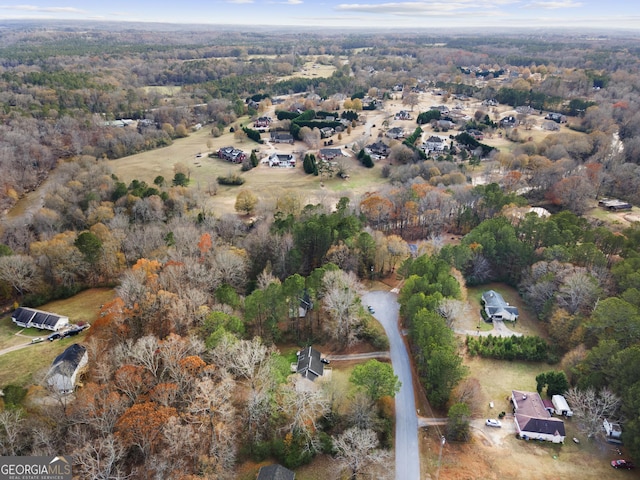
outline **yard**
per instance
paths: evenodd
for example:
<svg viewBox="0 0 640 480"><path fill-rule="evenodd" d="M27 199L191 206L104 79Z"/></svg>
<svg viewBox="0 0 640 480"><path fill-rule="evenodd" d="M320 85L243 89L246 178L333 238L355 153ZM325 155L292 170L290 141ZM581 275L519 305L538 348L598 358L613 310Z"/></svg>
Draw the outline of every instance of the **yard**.
<svg viewBox="0 0 640 480"><path fill-rule="evenodd" d="M469 368L469 377L479 379L482 391L477 397L479 418L472 423L472 441L466 444L446 443L443 450L439 477L449 480L477 479L498 480L508 478L538 480L639 478L638 474L625 471L616 471L610 465L611 460L619 457L611 445L595 440L590 440L582 436L569 418L565 422L567 438L564 445L554 445L546 442L524 441L516 438L512 417L503 418L503 428L498 429L484 426L484 418L496 418L501 411L512 412L507 397L513 389L536 391L535 375L555 367L542 363L513 362L465 358L465 363ZM432 475L437 469L439 450L439 435L435 428L431 428L421 435L422 463ZM576 445L571 439L575 436L581 441ZM494 401L494 409L489 408L489 401Z"/></svg>
<svg viewBox="0 0 640 480"><path fill-rule="evenodd" d="M456 328L458 328L475 331L479 325L481 331L493 329L491 324L483 321L480 313L481 305L480 301L483 293L488 290L494 290L501 294L505 300L511 305L518 307L519 316L517 322L504 322L507 328L515 332L527 335L536 335L545 338L547 337L546 333L536 316L527 306L522 299L515 288L502 283L493 283L467 288L468 295L467 299L470 307L469 315L456 324Z"/></svg>

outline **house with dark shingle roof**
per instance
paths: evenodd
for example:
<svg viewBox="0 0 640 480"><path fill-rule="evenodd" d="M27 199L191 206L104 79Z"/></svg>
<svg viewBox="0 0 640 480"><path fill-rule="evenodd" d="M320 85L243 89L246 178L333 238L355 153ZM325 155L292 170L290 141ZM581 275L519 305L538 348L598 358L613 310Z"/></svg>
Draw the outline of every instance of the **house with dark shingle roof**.
<svg viewBox="0 0 640 480"><path fill-rule="evenodd" d="M483 293L482 298L484 310L491 321L496 320L517 321L519 313L517 307L510 306L499 293L493 290L488 291Z"/></svg>
<svg viewBox="0 0 640 480"><path fill-rule="evenodd" d="M265 466L261 467L258 475L257 480L295 480L295 472L292 471L278 464L272 464L274 465Z"/></svg>
<svg viewBox="0 0 640 480"><path fill-rule="evenodd" d="M61 394L68 394L73 393L79 377L88 363L88 356L86 347L79 344L72 344L66 350L56 357L47 375L47 384L53 389Z"/></svg>
<svg viewBox="0 0 640 480"><path fill-rule="evenodd" d="M322 376L324 372L324 364L321 360L321 353L311 347L307 347L299 352L298 357L296 372L302 376L302 377L313 381Z"/></svg>
<svg viewBox="0 0 640 480"><path fill-rule="evenodd" d="M345 156L340 148L323 148L319 150L319 159L326 161L331 161L339 157Z"/></svg>
<svg viewBox="0 0 640 480"><path fill-rule="evenodd" d="M549 441L555 443L563 443L566 436L564 422L557 418L551 416L540 396L537 392L528 392L512 390L511 401L513 405L514 416L514 420L517 432L520 438L527 439Z"/></svg>

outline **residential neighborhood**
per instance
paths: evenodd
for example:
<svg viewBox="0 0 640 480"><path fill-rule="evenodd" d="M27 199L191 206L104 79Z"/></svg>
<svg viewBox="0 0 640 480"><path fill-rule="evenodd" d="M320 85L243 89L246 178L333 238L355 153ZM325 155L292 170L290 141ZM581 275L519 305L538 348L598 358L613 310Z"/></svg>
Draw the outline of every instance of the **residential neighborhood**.
<svg viewBox="0 0 640 480"><path fill-rule="evenodd" d="M396 4L386 7L389 33L332 29L193 27L157 24L10 22L1 30L0 141L5 188L0 190L0 288L5 314L0 320L0 456L31 458L50 451L67 458L76 478L354 479L633 478L634 461L640 458L636 371L639 327L640 175L637 118L640 43L631 35L559 31L432 35L394 26L392 22L431 14ZM314 5L317 22L362 10L352 5ZM304 11L312 4L252 3L243 15L258 11Z"/></svg>

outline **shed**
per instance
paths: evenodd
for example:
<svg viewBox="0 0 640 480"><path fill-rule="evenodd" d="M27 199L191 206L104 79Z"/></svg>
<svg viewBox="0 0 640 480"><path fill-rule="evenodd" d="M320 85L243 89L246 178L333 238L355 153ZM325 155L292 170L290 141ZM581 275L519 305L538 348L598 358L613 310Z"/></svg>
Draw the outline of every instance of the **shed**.
<svg viewBox="0 0 640 480"><path fill-rule="evenodd" d="M608 441L620 441L622 434L622 428L619 423L611 422L604 418L603 423L603 427L605 431L605 435Z"/></svg>
<svg viewBox="0 0 640 480"><path fill-rule="evenodd" d="M295 480L295 472L292 471L278 464L272 464L274 465L265 466L261 467L258 475L257 480Z"/></svg>
<svg viewBox="0 0 640 480"><path fill-rule="evenodd" d="M573 416L573 413L568 404L564 396L560 395L552 395L552 401L554 408L555 414L564 416L569 417Z"/></svg>

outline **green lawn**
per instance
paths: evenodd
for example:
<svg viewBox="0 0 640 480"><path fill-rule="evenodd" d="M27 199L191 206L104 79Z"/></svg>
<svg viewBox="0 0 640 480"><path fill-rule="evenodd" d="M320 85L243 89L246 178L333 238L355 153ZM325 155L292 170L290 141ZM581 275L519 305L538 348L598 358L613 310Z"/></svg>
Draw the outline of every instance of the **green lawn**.
<svg viewBox="0 0 640 480"><path fill-rule="evenodd" d="M97 317L101 306L114 298L115 294L113 289L96 288L85 290L70 298L66 299L53 301L39 308L43 310L57 313L69 317L71 323L77 323L81 321L92 323Z"/></svg>
<svg viewBox="0 0 640 480"><path fill-rule="evenodd" d="M41 382L43 378L55 357L61 353L71 344L81 342L86 333L82 333L77 336L51 342L46 341L12 352L0 356L0 386L4 387L9 384L15 384L20 386L27 387L35 383Z"/></svg>

